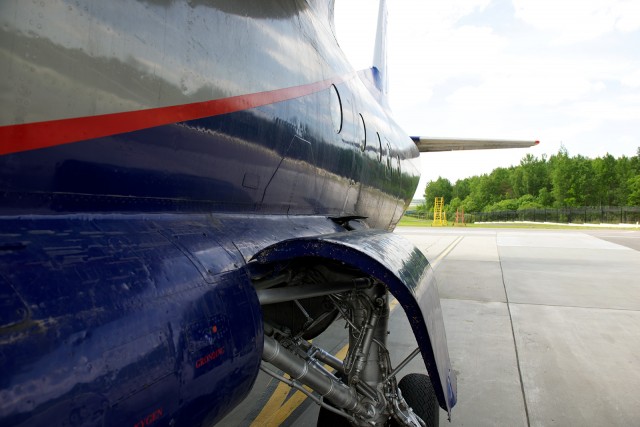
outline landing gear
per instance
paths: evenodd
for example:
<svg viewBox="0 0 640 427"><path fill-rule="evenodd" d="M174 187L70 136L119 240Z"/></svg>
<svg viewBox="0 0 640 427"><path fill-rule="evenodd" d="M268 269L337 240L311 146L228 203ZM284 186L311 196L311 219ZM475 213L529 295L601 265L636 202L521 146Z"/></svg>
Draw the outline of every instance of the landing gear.
<svg viewBox="0 0 640 427"><path fill-rule="evenodd" d="M265 319L265 335L262 370L306 394L321 406L318 425L334 427L351 425L382 426L437 426L438 406L430 379L427 375L409 374L398 384L396 378L398 371L420 352L416 350L396 368L392 368L386 341L389 316L389 293L382 283L339 265L303 265L281 276L287 278L287 282L263 287L256 279L259 299L268 308L263 311ZM344 321L348 329L349 349L344 361L311 344L308 340L319 333L335 319ZM277 373L268 364L285 373L289 378ZM312 394L305 387L312 388Z"/></svg>
<svg viewBox="0 0 640 427"><path fill-rule="evenodd" d="M411 373L403 377L399 383L399 387L406 402L412 409L415 414L429 427L438 427L439 423L439 408L436 395L430 379L427 375L416 373Z"/></svg>
<svg viewBox="0 0 640 427"><path fill-rule="evenodd" d="M424 423L426 427L439 427L439 408L436 395L430 380L427 375L416 373L411 373L402 378L398 386L404 399L407 404L413 411ZM317 427L348 427L351 425L347 419L340 415L321 407L319 413L318 418ZM388 424L393 427L402 425L392 418Z"/></svg>
<svg viewBox="0 0 640 427"><path fill-rule="evenodd" d="M322 406L321 405L318 416L317 427L347 427L352 426L348 419L343 416L332 411ZM345 380L343 374L338 374L336 375L341 381Z"/></svg>

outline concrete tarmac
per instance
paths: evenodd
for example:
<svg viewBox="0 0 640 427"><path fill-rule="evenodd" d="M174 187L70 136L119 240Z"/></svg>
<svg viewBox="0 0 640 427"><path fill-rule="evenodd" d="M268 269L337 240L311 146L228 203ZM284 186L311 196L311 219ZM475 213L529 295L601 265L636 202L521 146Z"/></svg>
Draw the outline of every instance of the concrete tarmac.
<svg viewBox="0 0 640 427"><path fill-rule="evenodd" d="M439 241L464 236L436 269L452 363L458 374L458 405L454 408L451 426L457 426L614 426L640 425L640 231L574 231L483 229L423 229L402 227L396 231L414 242L431 258L430 250Z"/></svg>
<svg viewBox="0 0 640 427"><path fill-rule="evenodd" d="M437 278L452 363L458 377L458 403L453 410L451 424L441 410L441 426L640 426L640 232L616 230L549 230L399 227L396 231L416 244L433 264ZM252 395L221 425L269 425L302 426L315 425L318 409L314 404L291 393L274 400L278 385L262 375ZM394 349L393 360L395 364L417 346L401 309L392 311L390 326L390 348ZM318 337L318 343L336 351L344 346L344 331L337 327ZM423 362L416 357L405 372L425 372ZM279 417L268 417L277 412Z"/></svg>

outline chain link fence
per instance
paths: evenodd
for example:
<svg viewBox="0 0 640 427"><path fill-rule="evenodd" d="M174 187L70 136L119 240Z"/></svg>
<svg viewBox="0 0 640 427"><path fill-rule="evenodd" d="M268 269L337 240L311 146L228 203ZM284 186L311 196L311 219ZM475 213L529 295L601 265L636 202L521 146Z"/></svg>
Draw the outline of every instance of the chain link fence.
<svg viewBox="0 0 640 427"><path fill-rule="evenodd" d="M640 206L633 206L631 207L579 207L554 209L550 208L542 209L526 209L514 211L476 212L465 215L465 222L493 222L516 221L546 222L559 223L590 224L640 224Z"/></svg>

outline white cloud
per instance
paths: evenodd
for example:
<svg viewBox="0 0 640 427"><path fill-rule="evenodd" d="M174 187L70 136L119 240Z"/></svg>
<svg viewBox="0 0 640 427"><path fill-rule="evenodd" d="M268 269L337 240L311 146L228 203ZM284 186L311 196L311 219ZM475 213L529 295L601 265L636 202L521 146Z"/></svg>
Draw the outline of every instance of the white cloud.
<svg viewBox="0 0 640 427"><path fill-rule="evenodd" d="M493 66L499 58L501 49L505 46L506 42L501 38L495 35L490 28L465 26L460 28L429 32L428 37L421 39L425 42L417 45L409 40L393 40L399 45L404 46L408 49L415 49L411 54L403 50L396 52L390 52L390 62L396 65L390 77L390 86L392 101L392 105L413 105L430 98L436 88L454 79L475 81L483 76L491 76ZM407 86L405 82L413 82L413 86Z"/></svg>
<svg viewBox="0 0 640 427"><path fill-rule="evenodd" d="M459 20L473 13L484 10L491 2L491 0L451 0L447 1L421 0L407 0L400 2L393 2L389 4L389 11L390 17L398 22L402 22L402 27L407 30L417 33L422 33L426 31L437 31L443 29L448 29L455 25Z"/></svg>
<svg viewBox="0 0 640 427"><path fill-rule="evenodd" d="M572 43L591 40L608 33L616 31L629 32L640 29L640 2L632 0L513 0L516 17L537 29L554 33L555 40L560 43Z"/></svg>
<svg viewBox="0 0 640 427"><path fill-rule="evenodd" d="M487 77L481 85L472 87L462 87L446 99L452 104L494 104L506 107L519 106L548 106L579 99L588 94L602 89L602 82L593 81L576 69L576 64L561 59L551 60L544 63L535 58L526 58L503 57L500 62L501 66L495 70L493 74Z"/></svg>
<svg viewBox="0 0 640 427"><path fill-rule="evenodd" d="M505 2L479 0L454 2L394 2L389 4L389 53L391 106L398 122L411 134L460 137L541 139L541 145L533 149L478 152L431 153L423 156L423 173L426 180L436 179L440 174L452 180L516 164L528 151L537 156L555 154L562 142L572 154L599 156L609 152L615 155L634 155L640 143L640 49L640 1L604 0L569 1L565 0L513 0L513 7ZM369 66L373 46L369 48L360 45L358 54L367 53L363 67ZM371 35L375 32L377 2L371 2L373 13Z"/></svg>
<svg viewBox="0 0 640 427"><path fill-rule="evenodd" d="M629 86L633 88L640 88L640 62L637 62L631 71L630 69L629 72L622 76L621 81L623 85Z"/></svg>
<svg viewBox="0 0 640 427"><path fill-rule="evenodd" d="M632 100L628 100L623 97L620 97L605 101L586 101L572 104L570 107L566 107L564 113L570 116L589 119L593 122L598 123L605 121L627 121L640 120L640 103L638 99ZM638 141L640 143L640 137Z"/></svg>

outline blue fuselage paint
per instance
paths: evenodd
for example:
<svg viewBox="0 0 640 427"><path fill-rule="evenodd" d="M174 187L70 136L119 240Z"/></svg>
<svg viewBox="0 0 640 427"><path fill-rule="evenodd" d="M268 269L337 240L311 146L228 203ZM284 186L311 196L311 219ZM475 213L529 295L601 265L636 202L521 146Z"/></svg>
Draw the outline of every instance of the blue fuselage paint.
<svg viewBox="0 0 640 427"><path fill-rule="evenodd" d="M393 229L417 187L416 149L411 139L398 128L362 73L353 73L337 44L323 6L300 1L200 2L125 1L119 2L4 3L0 6L1 88L0 124L14 137L0 142L12 148L0 157L0 425L196 425L205 420L214 423L245 397L256 378L262 350L262 323L260 307L244 264L263 248L285 239L343 231L329 217L362 217L370 228ZM49 145L33 140L36 148L21 149L20 126L41 123L55 135L58 124L72 118L141 111L272 92L326 81L326 86L308 93L227 113L193 117L117 133L86 131L90 137Z"/></svg>

